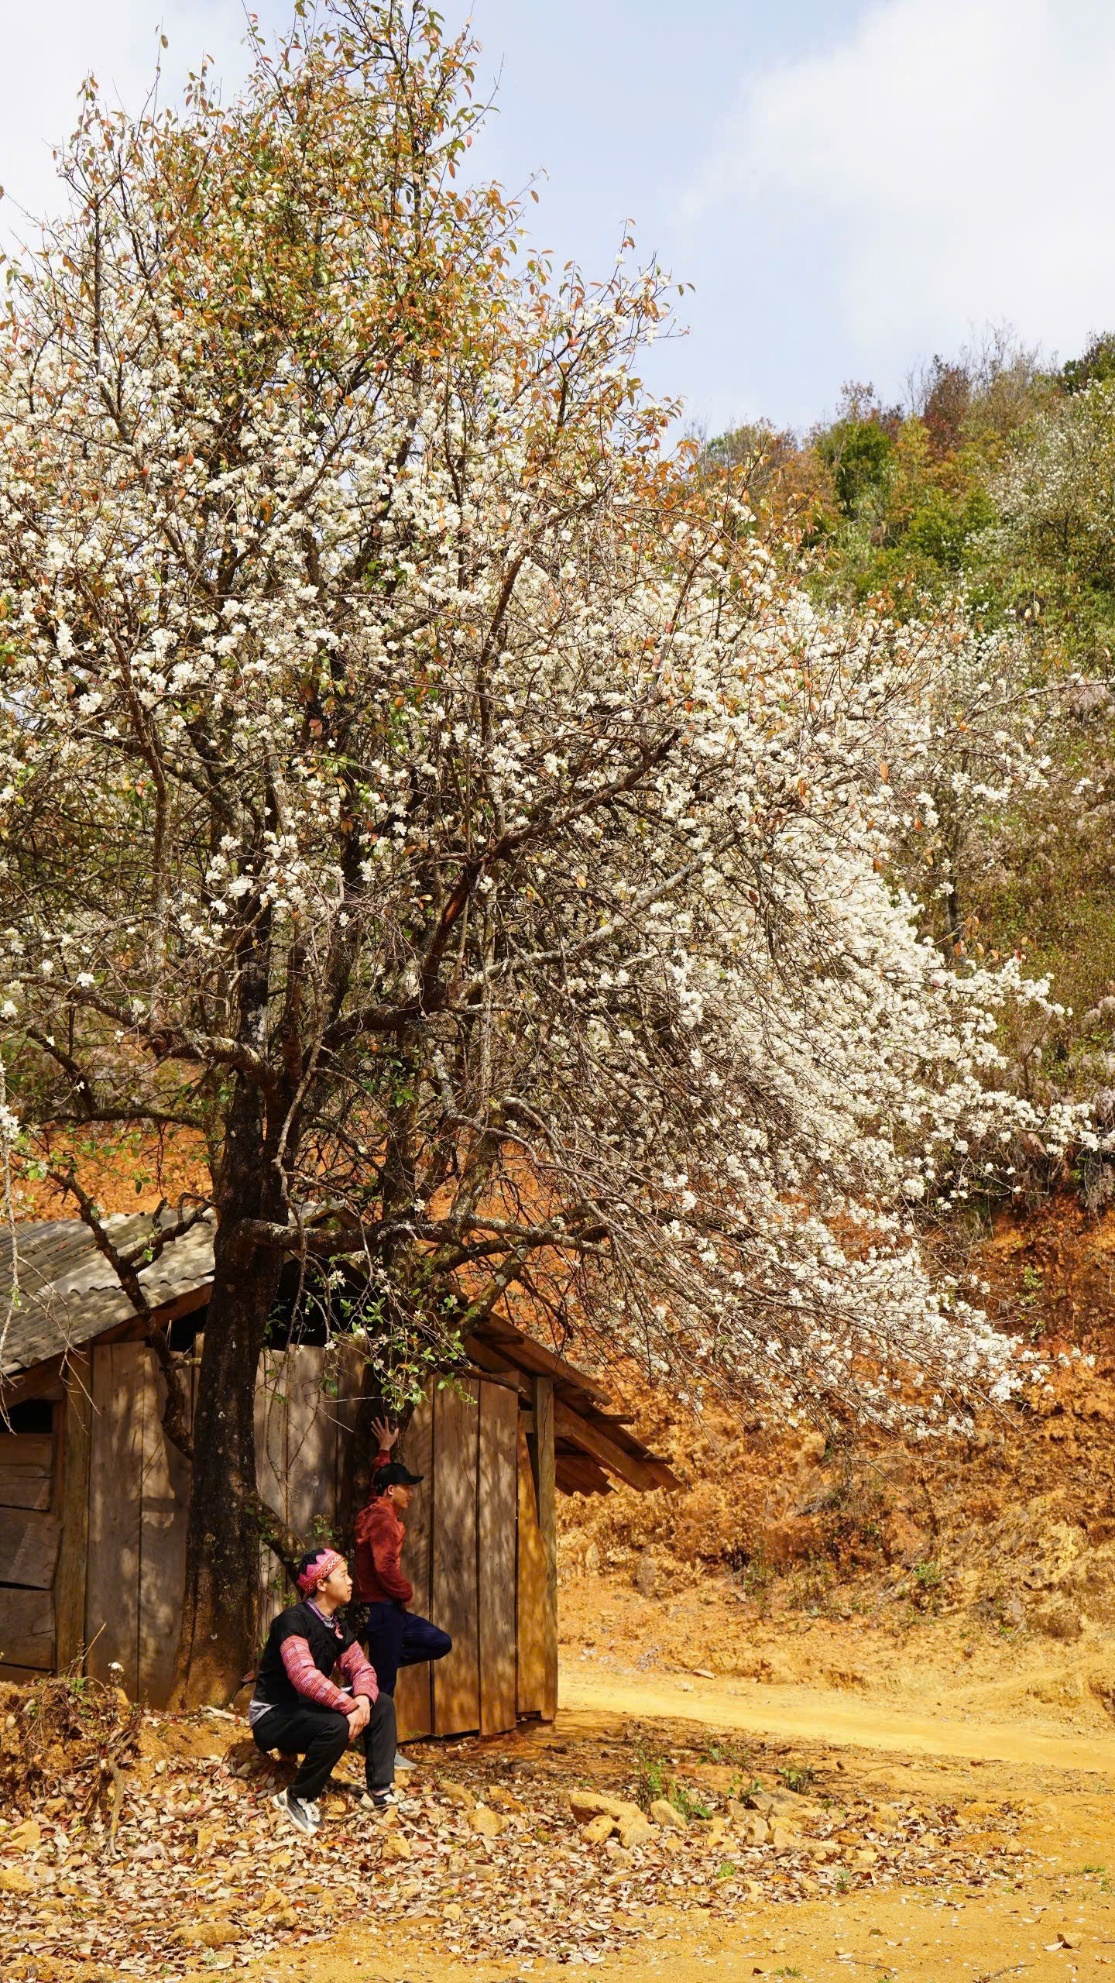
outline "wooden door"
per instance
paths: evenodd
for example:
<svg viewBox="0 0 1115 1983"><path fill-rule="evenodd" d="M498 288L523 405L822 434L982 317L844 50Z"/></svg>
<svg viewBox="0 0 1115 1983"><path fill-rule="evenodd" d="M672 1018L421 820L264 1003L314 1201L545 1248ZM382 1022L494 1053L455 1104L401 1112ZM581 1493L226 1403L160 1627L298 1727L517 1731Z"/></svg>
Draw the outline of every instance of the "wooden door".
<svg viewBox="0 0 1115 1983"><path fill-rule="evenodd" d="M434 1733L455 1734L480 1728L477 1532L477 1494L479 1447L479 1382L469 1379L457 1387L437 1390L434 1403L434 1469L432 1604L434 1621L453 1637L453 1650L433 1667Z"/></svg>

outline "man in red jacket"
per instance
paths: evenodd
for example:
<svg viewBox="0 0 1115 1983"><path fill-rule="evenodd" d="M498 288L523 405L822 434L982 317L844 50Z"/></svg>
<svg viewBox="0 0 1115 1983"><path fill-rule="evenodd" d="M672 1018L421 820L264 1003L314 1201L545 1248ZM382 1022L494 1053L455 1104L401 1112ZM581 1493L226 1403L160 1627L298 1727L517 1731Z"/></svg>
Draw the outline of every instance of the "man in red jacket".
<svg viewBox="0 0 1115 1983"><path fill-rule="evenodd" d="M378 1419L372 1423L379 1441L369 1501L357 1517L355 1531L354 1578L358 1600L368 1607L367 1644L381 1694L393 1696L399 1667L441 1659L452 1649L451 1638L428 1620L409 1611L414 1589L402 1571L401 1553L406 1531L400 1516L410 1505L413 1489L422 1479L391 1457L399 1432Z"/></svg>

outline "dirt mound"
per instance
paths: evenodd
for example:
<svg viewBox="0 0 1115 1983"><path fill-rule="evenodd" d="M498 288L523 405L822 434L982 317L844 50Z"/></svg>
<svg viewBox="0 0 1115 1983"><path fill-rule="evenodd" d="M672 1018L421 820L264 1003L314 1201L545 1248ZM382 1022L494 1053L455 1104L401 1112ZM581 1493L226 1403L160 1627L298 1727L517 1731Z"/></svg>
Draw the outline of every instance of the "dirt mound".
<svg viewBox="0 0 1115 1983"><path fill-rule="evenodd" d="M1115 1623L1115 1216L1091 1218L1075 1200L1053 1200L1025 1219L1005 1219L993 1233L968 1240L961 1264L988 1284L987 1303L1001 1325L1021 1329L1048 1364L1048 1375L1011 1408L983 1414L971 1437L906 1441L871 1431L842 1447L728 1408L712 1397L697 1414L632 1381L623 1387L639 1436L667 1456L684 1485L678 1493L642 1495L626 1488L606 1497L573 1497L562 1504L561 1556L567 1587L603 1572L628 1579L645 1598L677 1594L718 1575L765 1616L788 1611L860 1611L886 1600L924 1615L969 1608L992 1625L1068 1640Z"/></svg>

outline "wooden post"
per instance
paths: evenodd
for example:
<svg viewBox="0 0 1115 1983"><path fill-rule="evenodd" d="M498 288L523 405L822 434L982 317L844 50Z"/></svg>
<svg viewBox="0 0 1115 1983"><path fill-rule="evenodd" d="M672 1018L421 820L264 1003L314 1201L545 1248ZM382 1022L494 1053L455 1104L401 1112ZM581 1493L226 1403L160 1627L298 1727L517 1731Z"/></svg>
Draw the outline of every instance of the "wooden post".
<svg viewBox="0 0 1115 1983"><path fill-rule="evenodd" d="M536 1492L539 1527L544 1548L546 1573L543 1615L540 1622L544 1672L542 1717L550 1721L556 1716L558 1685L557 1555L556 1515L556 1494L553 1379L536 1375L532 1380L534 1428L529 1440Z"/></svg>
<svg viewBox="0 0 1115 1983"><path fill-rule="evenodd" d="M56 1627L55 1666L62 1672L83 1658L85 1640L86 1578L88 1554L90 1464L92 1417L92 1359L89 1350L72 1352L66 1374L60 1512L62 1535L55 1581L55 1617Z"/></svg>

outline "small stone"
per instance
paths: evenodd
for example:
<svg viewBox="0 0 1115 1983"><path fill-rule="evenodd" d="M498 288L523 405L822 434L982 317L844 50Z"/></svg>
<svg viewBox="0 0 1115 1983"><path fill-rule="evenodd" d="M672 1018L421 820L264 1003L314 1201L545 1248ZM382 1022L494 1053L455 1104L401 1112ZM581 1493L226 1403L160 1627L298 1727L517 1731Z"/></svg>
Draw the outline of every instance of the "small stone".
<svg viewBox="0 0 1115 1983"><path fill-rule="evenodd" d="M477 1804L469 1815L469 1825L474 1832L483 1837L496 1838L503 1832L508 1822L506 1817L482 1804Z"/></svg>
<svg viewBox="0 0 1115 1983"><path fill-rule="evenodd" d="M772 1830L771 1841L776 1852L794 1850L799 1841L799 1835L795 1829L781 1822L776 1821Z"/></svg>
<svg viewBox="0 0 1115 1983"><path fill-rule="evenodd" d="M747 1843L756 1846L764 1845L770 1842L771 1830L766 1820L757 1813L749 1813L746 1822L741 1828Z"/></svg>
<svg viewBox="0 0 1115 1983"><path fill-rule="evenodd" d="M858 1869L866 1870L874 1866L878 1862L879 1854L875 1847L863 1846L852 1855L852 1866Z"/></svg>
<svg viewBox="0 0 1115 1983"><path fill-rule="evenodd" d="M412 1847L409 1839L401 1833L393 1832L384 1837L381 1849L383 1858L400 1861L409 1860L412 1856Z"/></svg>
<svg viewBox="0 0 1115 1983"><path fill-rule="evenodd" d="M445 1782L440 1785L441 1795L450 1803L467 1810L471 1810L476 1804L476 1798L472 1791L465 1786L454 1782Z"/></svg>
<svg viewBox="0 0 1115 1983"><path fill-rule="evenodd" d="M211 1921L187 1926L179 1931L178 1941L185 1946L218 1949L237 1942L241 1939L241 1929L228 1921Z"/></svg>
<svg viewBox="0 0 1115 1983"><path fill-rule="evenodd" d="M620 1841L624 1848L629 1850L651 1843L655 1835L654 1831L649 1821L641 1811L638 1811L617 1821Z"/></svg>
<svg viewBox="0 0 1115 1983"><path fill-rule="evenodd" d="M660 1798L653 1801L650 1806L650 1815L660 1827L671 1829L686 1829L686 1818L668 1799Z"/></svg>
<svg viewBox="0 0 1115 1983"><path fill-rule="evenodd" d="M42 1843L42 1830L37 1821L33 1817L16 1826L7 1836L4 1841L6 1849L22 1852L32 1852L38 1849Z"/></svg>
<svg viewBox="0 0 1115 1983"><path fill-rule="evenodd" d="M616 1828L616 1821L608 1814L602 1813L591 1819L582 1827L582 1835L588 1844L601 1844L610 1837Z"/></svg>
<svg viewBox="0 0 1115 1983"><path fill-rule="evenodd" d="M567 1794L572 1815L582 1824L593 1817L605 1814L620 1822L626 1818L643 1815L638 1805L629 1800L623 1800L607 1794L578 1789L574 1789Z"/></svg>

